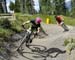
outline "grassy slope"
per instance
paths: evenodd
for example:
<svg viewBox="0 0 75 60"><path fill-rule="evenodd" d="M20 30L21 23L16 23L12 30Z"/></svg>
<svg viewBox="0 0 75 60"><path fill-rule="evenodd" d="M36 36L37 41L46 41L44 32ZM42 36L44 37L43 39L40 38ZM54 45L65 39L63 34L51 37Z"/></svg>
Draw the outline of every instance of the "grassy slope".
<svg viewBox="0 0 75 60"><path fill-rule="evenodd" d="M36 14L38 15L33 15L23 14L25 15L21 14L15 14L17 19L18 20L11 21L12 28L11 26L12 29L8 29L0 28L0 36L4 36L2 35L6 36L12 34L14 31L11 30L13 29L19 32L22 30L21 24L25 21L33 19L37 17L41 17L44 23L45 22L46 24L46 19L49 18L50 20L51 25L52 24L56 24L56 22L54 16L55 15L42 15ZM75 26L75 19L70 17L63 16L64 18L64 22L69 25ZM1 23L1 22L0 21L0 23Z"/></svg>
<svg viewBox="0 0 75 60"><path fill-rule="evenodd" d="M69 25L75 26L75 18L68 17L64 16L64 20L65 18L64 22Z"/></svg>

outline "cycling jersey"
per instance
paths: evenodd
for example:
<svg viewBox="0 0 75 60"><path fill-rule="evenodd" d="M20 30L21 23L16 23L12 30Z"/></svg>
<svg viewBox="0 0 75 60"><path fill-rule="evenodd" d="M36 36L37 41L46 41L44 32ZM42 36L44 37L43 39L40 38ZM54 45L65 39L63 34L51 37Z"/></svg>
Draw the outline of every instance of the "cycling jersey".
<svg viewBox="0 0 75 60"><path fill-rule="evenodd" d="M31 30L36 30L37 32L38 28L39 26L40 28L41 24L37 24L36 25L35 20L31 20L30 22L32 25L31 26Z"/></svg>
<svg viewBox="0 0 75 60"><path fill-rule="evenodd" d="M61 16L57 16L56 19L59 24L62 22Z"/></svg>

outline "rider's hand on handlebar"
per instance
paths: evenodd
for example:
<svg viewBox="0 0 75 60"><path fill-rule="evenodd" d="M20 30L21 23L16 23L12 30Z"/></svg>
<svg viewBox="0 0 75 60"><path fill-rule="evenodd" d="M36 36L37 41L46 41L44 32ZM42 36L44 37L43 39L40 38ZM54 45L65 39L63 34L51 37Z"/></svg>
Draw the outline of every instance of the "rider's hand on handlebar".
<svg viewBox="0 0 75 60"><path fill-rule="evenodd" d="M23 26L21 27L25 29L24 25L20 25Z"/></svg>

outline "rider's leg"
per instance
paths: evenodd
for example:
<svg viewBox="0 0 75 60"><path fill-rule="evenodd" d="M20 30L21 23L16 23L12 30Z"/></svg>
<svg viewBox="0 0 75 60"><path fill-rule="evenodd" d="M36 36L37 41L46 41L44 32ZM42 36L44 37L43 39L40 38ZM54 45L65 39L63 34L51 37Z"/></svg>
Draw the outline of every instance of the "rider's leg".
<svg viewBox="0 0 75 60"><path fill-rule="evenodd" d="M62 25L61 23L61 25L64 30L65 31L69 31L68 27L63 23Z"/></svg>
<svg viewBox="0 0 75 60"><path fill-rule="evenodd" d="M31 33L28 33L28 34L26 38L26 46L29 47L29 46L32 41L33 40L29 37L31 37Z"/></svg>

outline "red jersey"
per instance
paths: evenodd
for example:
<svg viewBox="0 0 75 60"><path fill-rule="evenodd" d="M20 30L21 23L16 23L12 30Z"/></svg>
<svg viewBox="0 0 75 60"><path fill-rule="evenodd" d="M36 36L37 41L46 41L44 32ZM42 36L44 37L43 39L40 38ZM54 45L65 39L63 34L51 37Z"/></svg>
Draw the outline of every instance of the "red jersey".
<svg viewBox="0 0 75 60"><path fill-rule="evenodd" d="M59 24L62 22L61 16L57 16L56 19Z"/></svg>

